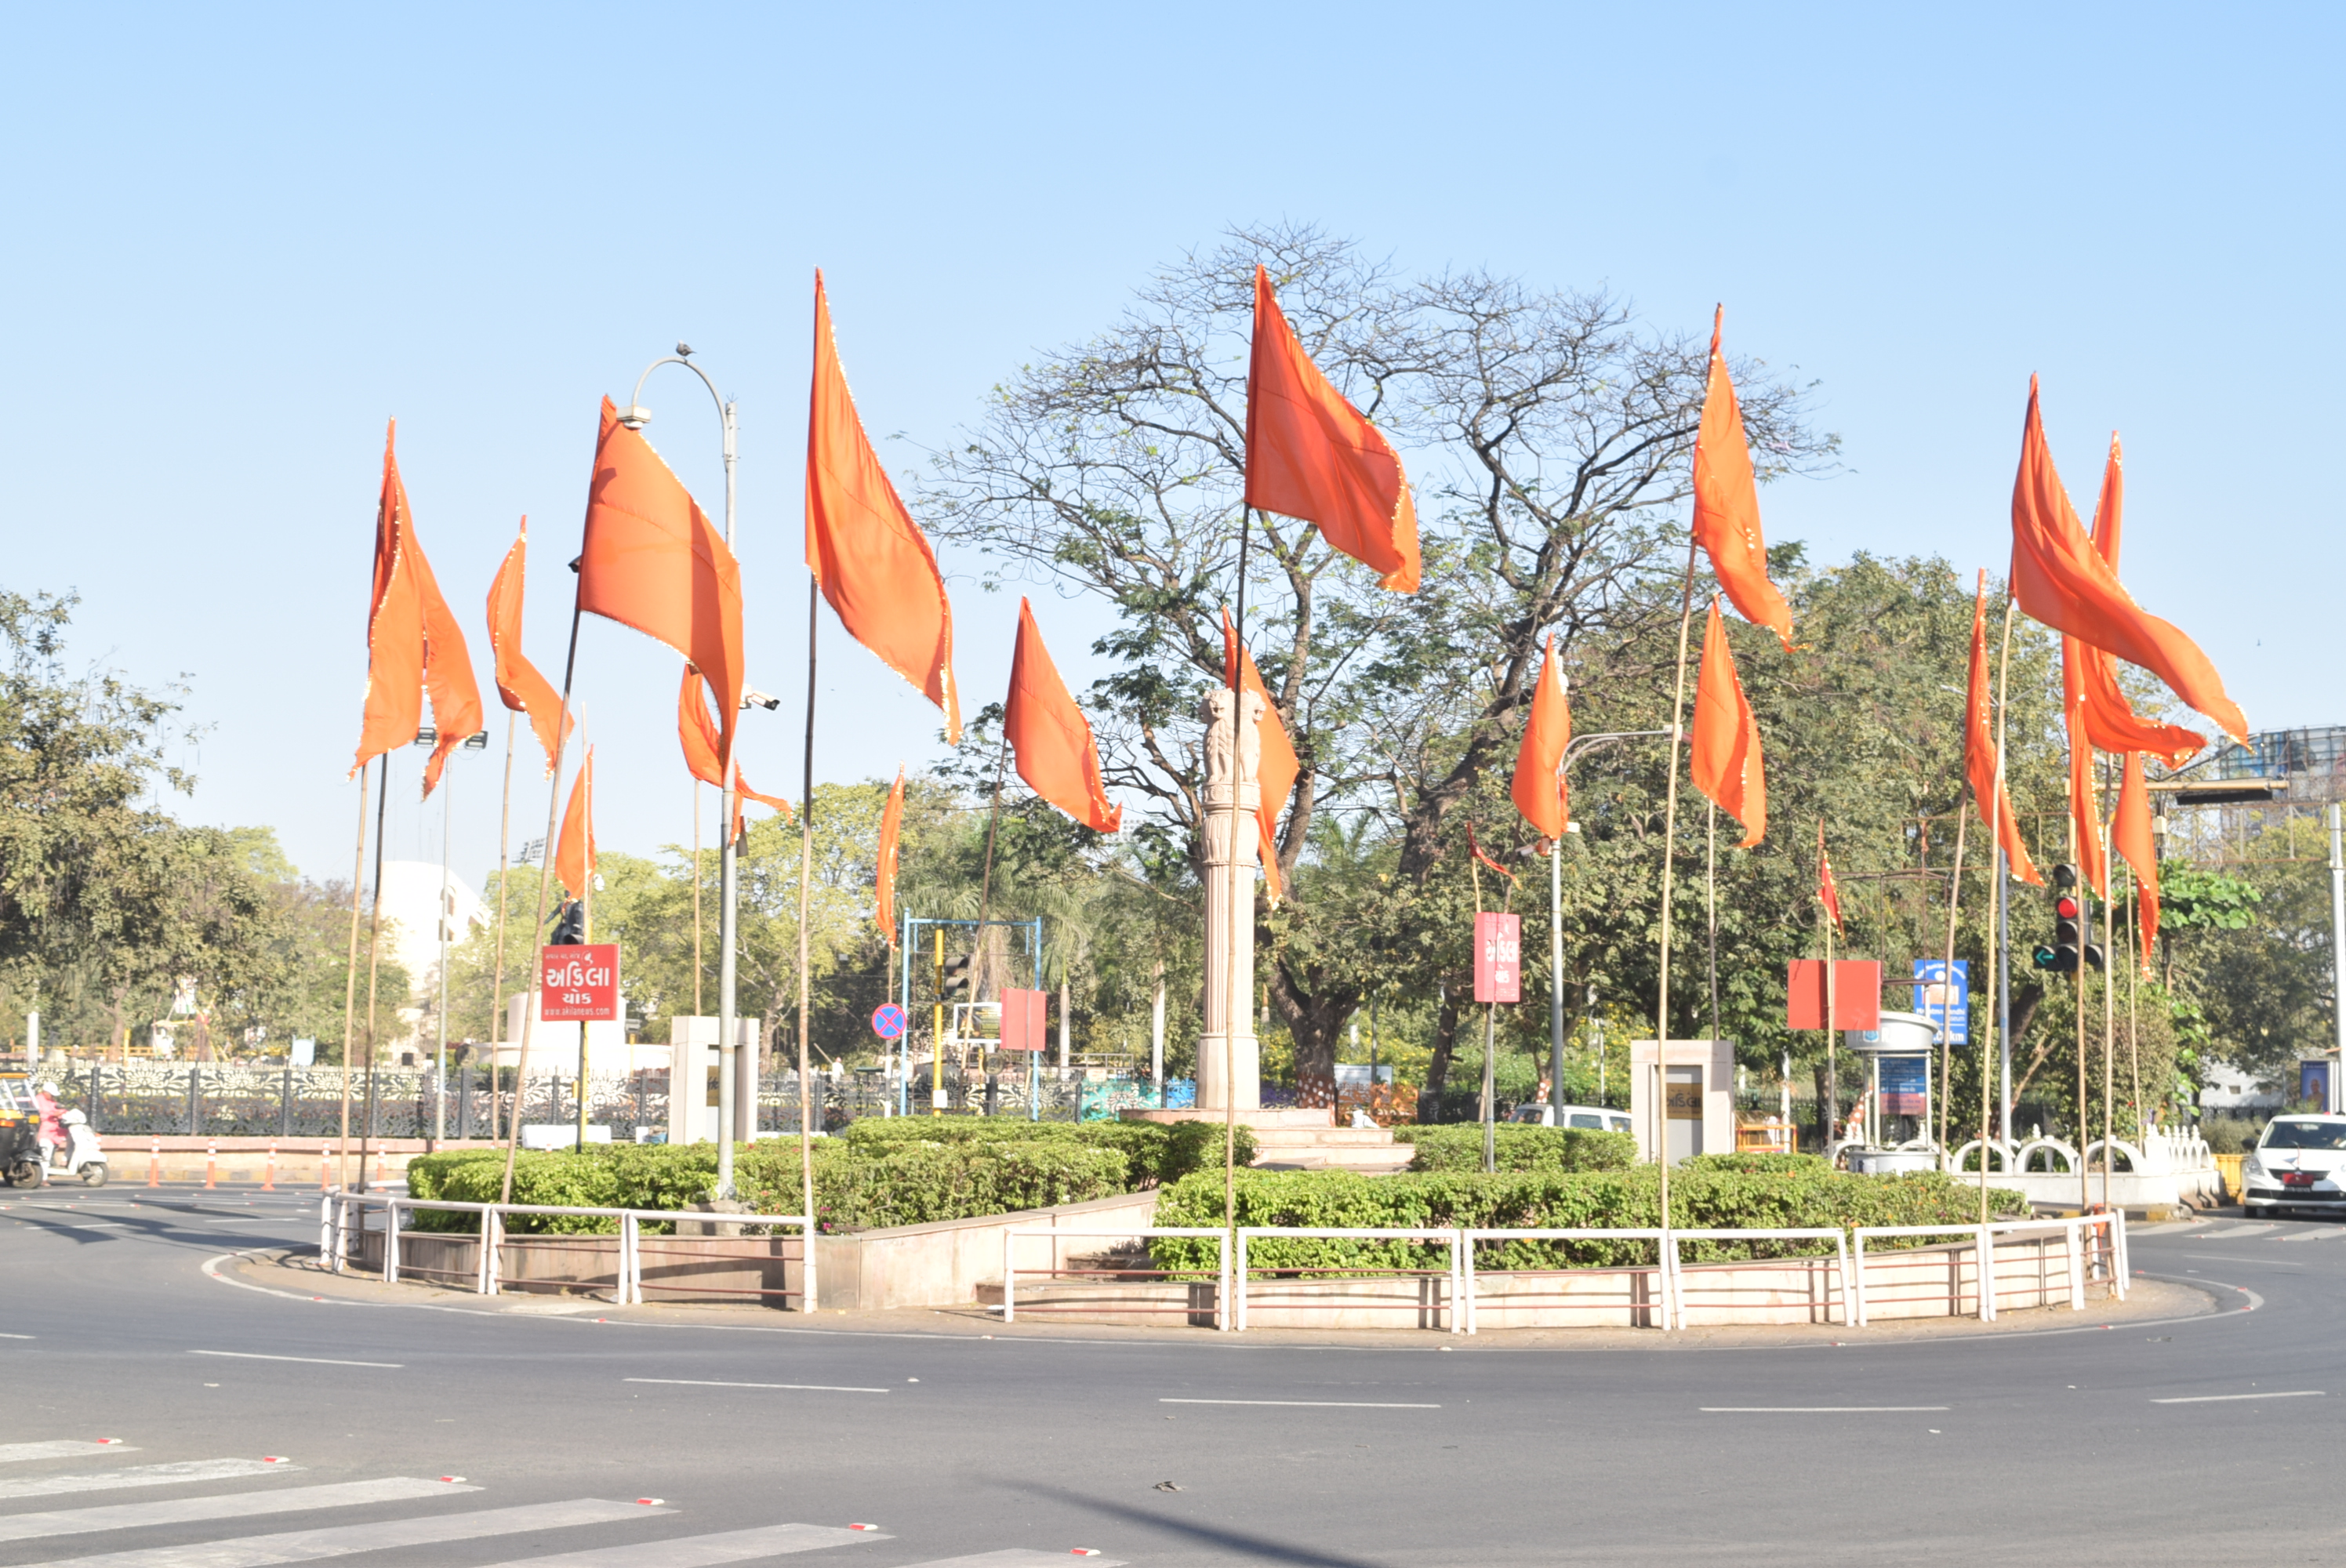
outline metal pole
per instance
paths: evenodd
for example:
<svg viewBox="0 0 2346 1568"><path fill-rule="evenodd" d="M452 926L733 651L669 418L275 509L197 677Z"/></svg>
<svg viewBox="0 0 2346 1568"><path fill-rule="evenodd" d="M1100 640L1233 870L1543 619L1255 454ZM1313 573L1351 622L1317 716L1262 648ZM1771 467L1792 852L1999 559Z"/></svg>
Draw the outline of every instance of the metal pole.
<svg viewBox="0 0 2346 1568"><path fill-rule="evenodd" d="M374 895L371 909L368 942L370 961L367 1023L366 1097L358 1169L358 1186L362 1192L366 1186L366 1169L372 1133L377 1045L377 970L379 966L383 832L386 815L389 773L389 753L384 754L380 781L375 834Z"/></svg>
<svg viewBox="0 0 2346 1568"><path fill-rule="evenodd" d="M2328 1108L2334 1115L2346 1101L2346 1092L2341 1092L2341 1076L2346 1076L2346 830L2341 828L2341 807L2334 802L2328 809L2331 846L2330 863L2331 891L2333 981L2336 1044L2340 1046L2340 1061L2329 1074Z"/></svg>
<svg viewBox="0 0 2346 1568"><path fill-rule="evenodd" d="M438 937L438 992L436 1010L436 1060L434 1104L434 1127L432 1148L445 1138L445 1095L447 1041L446 1015L447 995L448 929L450 918L449 834L452 817L453 779L444 775L443 881L437 915Z"/></svg>
<svg viewBox="0 0 2346 1568"><path fill-rule="evenodd" d="M336 1186L346 1189L349 1182L349 1151L352 1090L351 1065L355 1024L356 966L364 875L366 768L357 770L360 783L357 843L352 883L352 893L346 980L345 1025L342 1044L340 1137L336 1159Z"/></svg>
<svg viewBox="0 0 2346 1568"><path fill-rule="evenodd" d="M2001 846L1996 852L1996 1001L2000 1095L1997 1135L2008 1144L2013 1139L2012 1122L2014 1111L2013 1064L2011 1039L2011 984L2009 915L2009 861Z"/></svg>
<svg viewBox="0 0 2346 1568"><path fill-rule="evenodd" d="M1560 906L1561 901L1560 838L1550 843L1551 887L1550 956L1551 960L1551 1082L1550 1103L1557 1125L1563 1122L1562 1108L1566 1103L1564 1074L1566 1029Z"/></svg>
<svg viewBox="0 0 2346 1568"><path fill-rule="evenodd" d="M737 845L734 830L739 779L737 747L729 748L720 801L720 867L719 1130L717 1196L729 1200L735 1196L733 1147L736 1113L737 911L738 891ZM734 402L720 399L725 481L725 537L729 551L735 546L737 425ZM812 673L811 657L808 725L811 757L812 716ZM801 1003L801 1092L803 1099L804 1006ZM802 817L811 819L811 779L808 799L802 805ZM802 891L801 947L804 954L804 905ZM811 654L813 627L811 605L810 611Z"/></svg>
<svg viewBox="0 0 2346 1568"><path fill-rule="evenodd" d="M507 757L505 769L499 844L498 916L488 1054L491 1139L497 1137L499 1125L496 1090L497 1045L501 1040L504 1020L503 978L505 957L509 868L509 839L512 774L517 730L517 714L509 710Z"/></svg>

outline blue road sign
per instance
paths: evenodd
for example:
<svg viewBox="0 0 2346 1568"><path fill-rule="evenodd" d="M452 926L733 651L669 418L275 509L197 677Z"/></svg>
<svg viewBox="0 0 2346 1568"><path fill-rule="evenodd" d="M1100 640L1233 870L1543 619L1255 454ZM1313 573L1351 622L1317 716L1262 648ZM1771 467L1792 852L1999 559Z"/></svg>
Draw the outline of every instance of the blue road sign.
<svg viewBox="0 0 2346 1568"><path fill-rule="evenodd" d="M1915 988L1916 1003L1914 1011L1930 1019L1935 1027L1946 1033L1951 1044L1968 1044L1968 961L1955 961L1952 988L1947 983L1947 965L1944 960L1914 960L1913 970L1915 980L1926 983Z"/></svg>
<svg viewBox="0 0 2346 1568"><path fill-rule="evenodd" d="M893 1003L882 1004L872 1015L871 1022L876 1034L882 1039L892 1040L899 1038L905 1033L907 1023L906 1013L903 1008Z"/></svg>

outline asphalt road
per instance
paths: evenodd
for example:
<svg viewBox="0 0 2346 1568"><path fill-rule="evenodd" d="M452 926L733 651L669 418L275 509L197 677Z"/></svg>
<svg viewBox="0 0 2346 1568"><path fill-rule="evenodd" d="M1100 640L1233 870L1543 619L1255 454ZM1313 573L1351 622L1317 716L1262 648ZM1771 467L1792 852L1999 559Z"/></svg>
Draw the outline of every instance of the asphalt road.
<svg viewBox="0 0 2346 1568"><path fill-rule="evenodd" d="M1064 1562L1078 1547L1148 1568L1249 1563L1343 1567L1574 1563L2279 1563L2346 1559L2330 1481L2346 1425L2346 1225L2223 1221L2135 1230L2137 1271L2203 1286L2225 1309L2211 1316L2052 1333L1706 1349L1509 1349L1504 1336L1370 1349L1195 1338L1182 1341L821 1331L781 1314L740 1314L730 1327L658 1326L480 1309L418 1291L391 1306L313 1301L228 1284L204 1265L239 1248L314 1241L314 1198L117 1188L0 1194L0 1562L224 1568L362 1553L362 1564L675 1568L805 1554L808 1568Z"/></svg>

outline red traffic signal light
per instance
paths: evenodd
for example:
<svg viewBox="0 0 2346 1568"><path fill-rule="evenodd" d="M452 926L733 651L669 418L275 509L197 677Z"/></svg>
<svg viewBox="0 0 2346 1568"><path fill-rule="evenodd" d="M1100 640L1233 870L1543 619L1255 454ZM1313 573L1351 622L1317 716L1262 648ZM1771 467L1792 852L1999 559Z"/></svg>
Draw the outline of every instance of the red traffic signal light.
<svg viewBox="0 0 2346 1568"><path fill-rule="evenodd" d="M2074 922L2080 917L2080 904L2075 897L2064 893L2056 896L2053 901L2056 920Z"/></svg>

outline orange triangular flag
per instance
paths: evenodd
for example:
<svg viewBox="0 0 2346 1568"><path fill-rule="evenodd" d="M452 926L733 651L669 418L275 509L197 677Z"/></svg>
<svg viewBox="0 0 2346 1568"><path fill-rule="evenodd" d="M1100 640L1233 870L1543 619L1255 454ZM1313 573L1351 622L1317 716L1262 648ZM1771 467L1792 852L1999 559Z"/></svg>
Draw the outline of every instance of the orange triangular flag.
<svg viewBox="0 0 2346 1568"><path fill-rule="evenodd" d="M593 747L588 746L565 811L557 841L555 866L556 879L573 900L587 897L597 860L592 822L592 783Z"/></svg>
<svg viewBox="0 0 2346 1568"><path fill-rule="evenodd" d="M1754 472L1736 393L1720 350L1723 308L1716 308L1708 360L1706 396L1692 461L1694 501L1691 532L1707 553L1722 589L1746 620L1775 631L1788 651L1793 646L1790 606L1769 577Z"/></svg>
<svg viewBox="0 0 2346 1568"><path fill-rule="evenodd" d="M1836 931L1843 929L1836 883L1826 848L1823 826L1821 819L1818 824L1820 867L1819 897Z"/></svg>
<svg viewBox="0 0 2346 1568"><path fill-rule="evenodd" d="M1246 424L1245 504L1314 524L1331 545L1376 571L1384 587L1412 593L1420 584L1420 555L1413 505L1406 475L1391 442L1340 393L1305 353L1277 304L1265 270L1258 264Z"/></svg>
<svg viewBox="0 0 2346 1568"><path fill-rule="evenodd" d="M720 759L729 756L746 676L739 567L728 544L641 434L619 423L610 399L604 398L580 562L577 607L627 625L669 646L702 671L718 697Z"/></svg>
<svg viewBox="0 0 2346 1568"><path fill-rule="evenodd" d="M2113 845L2134 871L2142 931L2141 949L2146 975L2157 935L2160 908L2159 868L2141 755L2130 752L2124 759L2121 783L2113 825Z"/></svg>
<svg viewBox="0 0 2346 1568"><path fill-rule="evenodd" d="M821 270L816 274L812 385L806 475L807 564L849 634L922 691L944 712L947 744L957 744L962 728L953 675L953 626L949 599L930 544L900 499L867 438L839 360Z"/></svg>
<svg viewBox="0 0 2346 1568"><path fill-rule="evenodd" d="M1225 677L1235 657L1241 667L1241 690L1254 692L1263 702L1258 724L1259 747L1257 820L1268 895L1275 904L1282 894L1276 827L1300 774L1300 761L1251 655L1240 646L1227 606L1223 613Z"/></svg>
<svg viewBox="0 0 2346 1568"><path fill-rule="evenodd" d="M1512 881L1515 880L1515 873L1488 854L1480 845L1474 830L1474 824L1470 821L1467 825L1467 839L1471 858Z"/></svg>
<svg viewBox="0 0 2346 1568"><path fill-rule="evenodd" d="M1738 848L1752 848L1764 839L1767 819L1764 762L1756 720L1739 680L1715 596L1708 611L1691 728L1690 765L1693 781L1708 799L1744 824L1746 836Z"/></svg>
<svg viewBox="0 0 2346 1568"><path fill-rule="evenodd" d="M2000 779L1992 719L1992 687L1986 645L1984 610L1984 570L1977 582L1966 697L1965 767L1974 805L1984 824L1998 830L2011 875L2025 883L2042 886L2042 879L2028 856L2012 804L2007 782ZM1989 821L1999 795L2002 802L1994 824Z"/></svg>
<svg viewBox="0 0 2346 1568"><path fill-rule="evenodd" d="M688 663L685 667L679 693L678 738L688 770L698 779L720 789L724 789L724 771L718 756L719 730L707 708L706 681ZM788 816L791 809L787 799L757 793L737 764L735 770L736 794L732 829L734 841L740 841L744 829L744 801L755 800Z"/></svg>
<svg viewBox="0 0 2346 1568"><path fill-rule="evenodd" d="M2101 840L2101 821L2093 777L2094 748L2086 728L2084 701L2078 671L2084 651L2074 638L2063 638L2065 721L2068 750L2068 779L2070 809L2076 831L2078 861L2086 884L2098 897L2107 898L2107 869Z"/></svg>
<svg viewBox="0 0 2346 1568"><path fill-rule="evenodd" d="M2206 738L2185 728L2140 718L2118 686L2115 660L2109 654L2072 638L2064 640L2065 661L2077 652L2077 677L2081 687L2086 735L2096 748L2113 752L2144 751L2161 759L2169 769L2179 768L2206 745ZM2114 432L2096 512L2093 540L2096 551L2115 573L2118 566L2123 494L2122 452Z"/></svg>
<svg viewBox="0 0 2346 1568"><path fill-rule="evenodd" d="M2247 727L2243 712L2226 695L2220 677L2200 648L2174 625L2140 610L2119 583L2115 572L2088 540L2057 474L2045 437L2036 380L2033 376L2013 501L2014 548L2011 582L2021 609L2045 625L2146 668L2164 681L2187 705L2215 720L2225 732L2246 745Z"/></svg>
<svg viewBox="0 0 2346 1568"><path fill-rule="evenodd" d="M395 460L395 420L387 431L380 493L368 630L369 663L362 735L352 773L355 774L379 755L413 743L420 730L423 710L425 652L423 616L408 504Z"/></svg>
<svg viewBox="0 0 2346 1568"><path fill-rule="evenodd" d="M1536 681L1511 785L1511 796L1520 813L1542 837L1555 843L1565 834L1569 815L1568 792L1561 765L1571 738L1571 712L1551 633L1548 638L1541 670Z"/></svg>
<svg viewBox="0 0 2346 1568"><path fill-rule="evenodd" d="M897 945L898 936L894 916L894 886L898 863L899 843L904 799L904 773L902 764L885 803L881 824L875 871L877 921L892 949Z"/></svg>
<svg viewBox="0 0 2346 1568"><path fill-rule="evenodd" d="M460 624L439 590L428 562L418 546L413 556L425 633L425 682L434 717L436 741L423 770L423 794L426 799L438 783L447 756L466 739L480 731L484 718L483 703Z"/></svg>
<svg viewBox="0 0 2346 1568"><path fill-rule="evenodd" d="M487 600L487 616L495 663L495 682L503 704L511 711L525 714L546 755L547 775L554 771L560 742L575 726L575 718L564 720L560 696L521 650L527 539L525 515L518 535L495 575ZM565 725L558 737L557 723Z"/></svg>
<svg viewBox="0 0 2346 1568"><path fill-rule="evenodd" d="M1003 729L1020 777L1045 799L1096 832L1112 833L1119 829L1121 809L1107 803L1091 728L1065 685L1044 646L1028 602L1023 597Z"/></svg>

